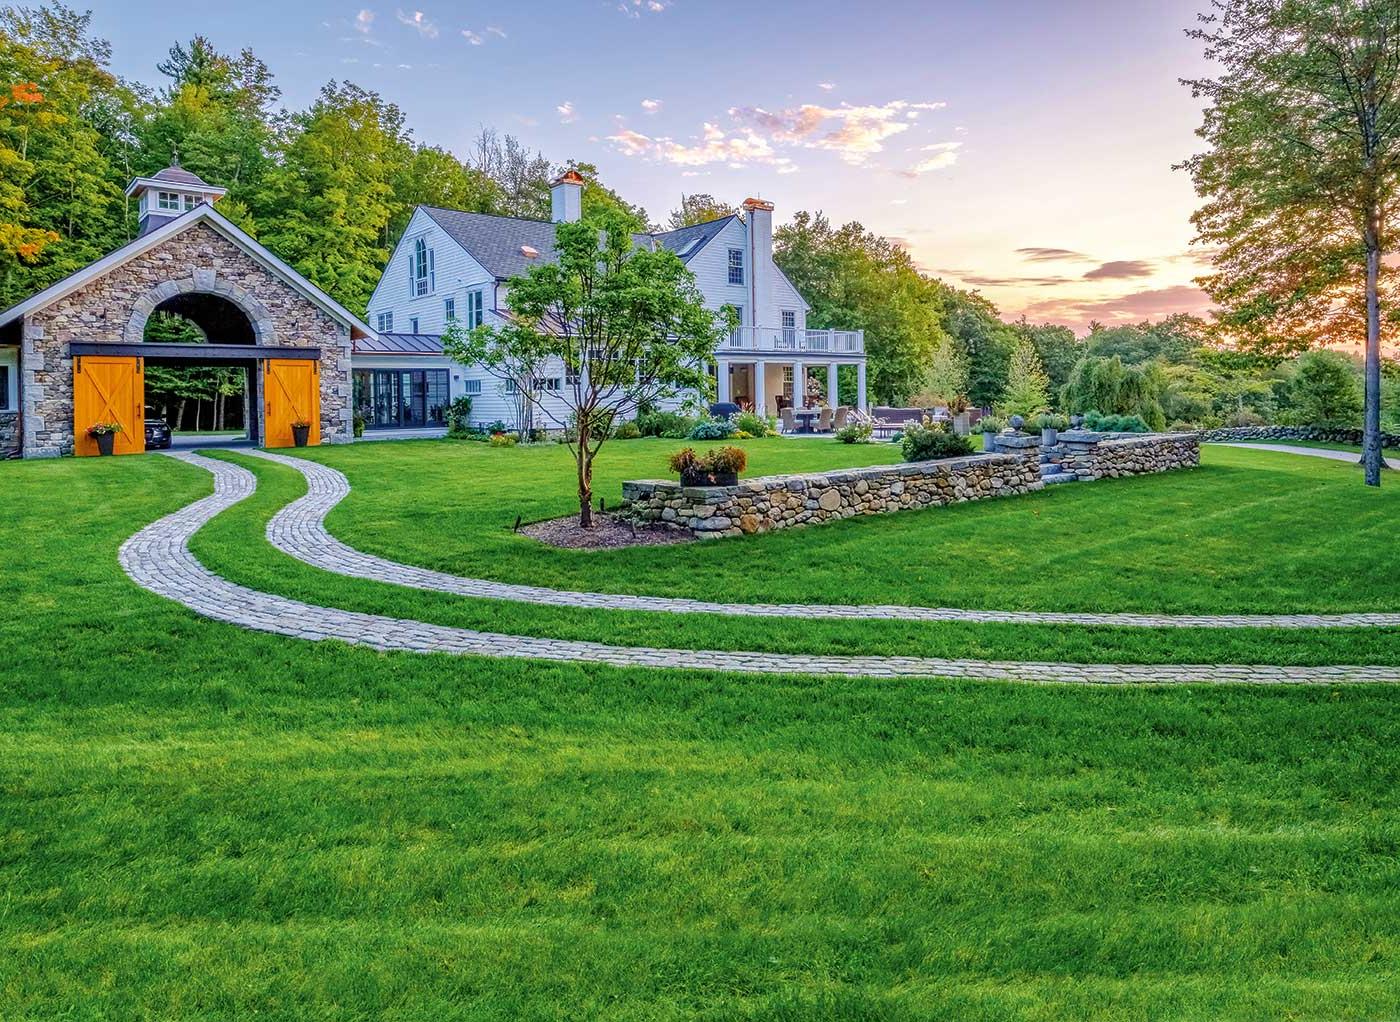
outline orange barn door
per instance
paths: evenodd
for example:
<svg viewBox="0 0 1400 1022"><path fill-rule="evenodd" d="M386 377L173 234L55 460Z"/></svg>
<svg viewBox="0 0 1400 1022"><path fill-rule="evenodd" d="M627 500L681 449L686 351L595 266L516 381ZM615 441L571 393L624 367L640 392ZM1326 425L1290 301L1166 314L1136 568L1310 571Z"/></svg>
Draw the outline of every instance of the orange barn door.
<svg viewBox="0 0 1400 1022"><path fill-rule="evenodd" d="M266 359L264 363L265 429L264 446L269 447L290 447L294 445L292 423L299 421L311 423L308 444L315 445L320 443L319 421L320 415L319 380L319 362L313 359Z"/></svg>
<svg viewBox="0 0 1400 1022"><path fill-rule="evenodd" d="M89 428L98 423L116 423L122 426L114 441L114 454L142 453L145 449L144 422L144 374L142 360L136 357L101 356L86 355L73 357L74 385L74 453L78 456L94 456L98 454L97 442L86 434Z"/></svg>

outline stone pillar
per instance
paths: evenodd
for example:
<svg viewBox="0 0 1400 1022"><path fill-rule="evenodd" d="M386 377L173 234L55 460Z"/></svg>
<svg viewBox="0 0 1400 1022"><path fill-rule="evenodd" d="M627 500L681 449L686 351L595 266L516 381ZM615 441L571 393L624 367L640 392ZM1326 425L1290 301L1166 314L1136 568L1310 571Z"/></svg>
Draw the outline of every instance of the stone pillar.
<svg viewBox="0 0 1400 1022"><path fill-rule="evenodd" d="M719 360L716 364L717 382L717 402L722 403L727 403L731 401L730 363Z"/></svg>
<svg viewBox="0 0 1400 1022"><path fill-rule="evenodd" d="M806 367L804 362L794 362L793 367L793 400L795 408L806 408Z"/></svg>
<svg viewBox="0 0 1400 1022"><path fill-rule="evenodd" d="M828 364L827 371L827 400L829 407L836 408L839 402L838 387L838 365L834 362Z"/></svg>
<svg viewBox="0 0 1400 1022"><path fill-rule="evenodd" d="M867 378L866 363L862 361L857 363L857 407L862 411L868 411L867 394Z"/></svg>
<svg viewBox="0 0 1400 1022"><path fill-rule="evenodd" d="M753 375L753 397L755 409L759 415L769 415L767 408L765 388L766 384L766 364L761 362L755 362L752 369Z"/></svg>

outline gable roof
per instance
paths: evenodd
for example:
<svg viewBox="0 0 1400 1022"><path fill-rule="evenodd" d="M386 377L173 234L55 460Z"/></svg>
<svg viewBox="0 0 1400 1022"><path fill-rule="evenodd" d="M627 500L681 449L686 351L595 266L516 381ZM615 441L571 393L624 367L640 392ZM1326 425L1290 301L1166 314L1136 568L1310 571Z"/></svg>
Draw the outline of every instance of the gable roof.
<svg viewBox="0 0 1400 1022"><path fill-rule="evenodd" d="M500 281L522 274L532 266L552 262L556 257L555 240L556 222L469 212L422 205L422 210L491 275ZM658 245L676 253L686 263L724 229L738 214L732 214L715 220L659 234L634 233L634 242L640 245ZM535 257L526 256L521 249L527 245L539 254Z"/></svg>
<svg viewBox="0 0 1400 1022"><path fill-rule="evenodd" d="M216 211L210 204L200 204L26 299L0 313L0 328L42 308L178 234L203 222L226 238L300 294L350 330L352 338L374 336L374 332L356 316Z"/></svg>

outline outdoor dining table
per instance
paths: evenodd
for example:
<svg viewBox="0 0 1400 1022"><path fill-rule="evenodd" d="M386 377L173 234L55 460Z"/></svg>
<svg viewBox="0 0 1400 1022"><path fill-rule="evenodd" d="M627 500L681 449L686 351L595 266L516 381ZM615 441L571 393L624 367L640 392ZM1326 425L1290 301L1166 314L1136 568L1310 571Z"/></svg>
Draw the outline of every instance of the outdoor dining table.
<svg viewBox="0 0 1400 1022"><path fill-rule="evenodd" d="M818 411L813 409L804 409L802 410L794 410L793 414L799 425L798 433L813 433L813 423L818 415Z"/></svg>

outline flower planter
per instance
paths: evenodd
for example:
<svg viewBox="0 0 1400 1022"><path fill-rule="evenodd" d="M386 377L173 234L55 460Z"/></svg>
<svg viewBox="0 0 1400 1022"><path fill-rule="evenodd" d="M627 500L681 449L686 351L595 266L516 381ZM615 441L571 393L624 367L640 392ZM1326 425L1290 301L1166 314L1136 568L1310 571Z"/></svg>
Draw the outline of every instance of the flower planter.
<svg viewBox="0 0 1400 1022"><path fill-rule="evenodd" d="M985 431L982 435L984 451L994 453L997 451L996 434Z"/></svg>
<svg viewBox="0 0 1400 1022"><path fill-rule="evenodd" d="M1047 447L1054 446L1058 443L1058 428L1046 427L1042 429L1041 435L1042 445Z"/></svg>
<svg viewBox="0 0 1400 1022"><path fill-rule="evenodd" d="M730 486L738 484L738 473L682 472L680 476L681 485L688 487Z"/></svg>
<svg viewBox="0 0 1400 1022"><path fill-rule="evenodd" d="M99 456L112 456L114 453L115 433L106 433L96 434L93 438L97 445Z"/></svg>
<svg viewBox="0 0 1400 1022"><path fill-rule="evenodd" d="M294 443L296 447L306 447L309 441L310 425L293 425L292 428Z"/></svg>

